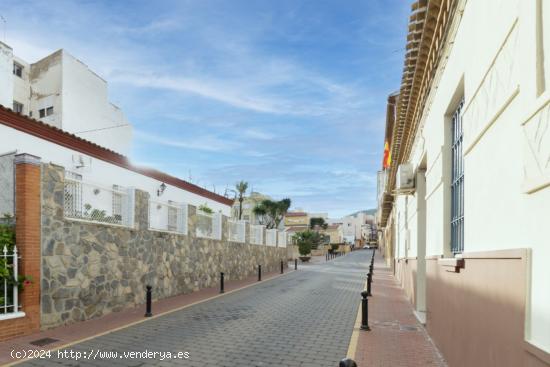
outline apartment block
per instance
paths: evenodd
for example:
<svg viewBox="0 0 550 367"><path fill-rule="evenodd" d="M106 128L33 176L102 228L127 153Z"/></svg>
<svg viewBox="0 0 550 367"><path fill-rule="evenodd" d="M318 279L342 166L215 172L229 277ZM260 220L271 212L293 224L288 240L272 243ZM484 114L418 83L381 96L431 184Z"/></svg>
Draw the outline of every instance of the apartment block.
<svg viewBox="0 0 550 367"><path fill-rule="evenodd" d="M10 46L0 42L0 104L14 111L41 121L90 141L121 154L128 154L131 148L132 128L121 109L109 101L107 82L95 73L85 64L62 49L55 52L34 63L29 63L16 56Z"/></svg>

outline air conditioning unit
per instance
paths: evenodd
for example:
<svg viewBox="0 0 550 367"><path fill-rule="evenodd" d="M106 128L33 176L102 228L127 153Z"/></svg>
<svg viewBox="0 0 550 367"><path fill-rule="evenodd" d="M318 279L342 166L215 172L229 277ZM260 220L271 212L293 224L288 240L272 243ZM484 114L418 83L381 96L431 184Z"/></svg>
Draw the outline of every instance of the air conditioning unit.
<svg viewBox="0 0 550 367"><path fill-rule="evenodd" d="M398 194L412 194L415 190L415 177L414 168L411 163L405 163L400 165L399 166L397 171L396 180L396 190Z"/></svg>

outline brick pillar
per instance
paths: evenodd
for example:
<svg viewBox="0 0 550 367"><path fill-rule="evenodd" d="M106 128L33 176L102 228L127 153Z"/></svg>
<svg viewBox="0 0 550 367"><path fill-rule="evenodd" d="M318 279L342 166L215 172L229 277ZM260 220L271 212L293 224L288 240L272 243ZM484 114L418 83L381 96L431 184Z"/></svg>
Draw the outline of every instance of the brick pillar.
<svg viewBox="0 0 550 367"><path fill-rule="evenodd" d="M15 207L16 229L16 245L21 258L19 264L19 273L33 277L33 283L26 286L19 296L19 301L26 316L0 321L0 340L4 340L38 331L40 327L40 291L41 273L40 269L41 255L41 247L40 243L41 233L41 173L40 158L27 154L17 154L15 158Z"/></svg>

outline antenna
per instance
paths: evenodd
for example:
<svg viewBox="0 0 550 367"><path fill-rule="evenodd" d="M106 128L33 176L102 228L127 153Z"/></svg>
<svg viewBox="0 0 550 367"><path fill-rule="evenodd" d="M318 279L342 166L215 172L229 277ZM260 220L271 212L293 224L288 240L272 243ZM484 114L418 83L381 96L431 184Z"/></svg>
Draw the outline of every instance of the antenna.
<svg viewBox="0 0 550 367"><path fill-rule="evenodd" d="M3 34L4 42L6 42L6 33L7 25L7 21L0 13L0 19L3 23Z"/></svg>

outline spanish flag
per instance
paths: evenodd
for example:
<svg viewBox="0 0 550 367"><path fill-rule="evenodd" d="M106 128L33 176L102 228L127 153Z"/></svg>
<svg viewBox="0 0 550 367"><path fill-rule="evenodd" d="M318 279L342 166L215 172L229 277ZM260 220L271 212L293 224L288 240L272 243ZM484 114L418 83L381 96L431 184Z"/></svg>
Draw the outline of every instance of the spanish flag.
<svg viewBox="0 0 550 367"><path fill-rule="evenodd" d="M384 147L383 166L384 170L385 169L391 166L391 153L388 142L386 140Z"/></svg>

